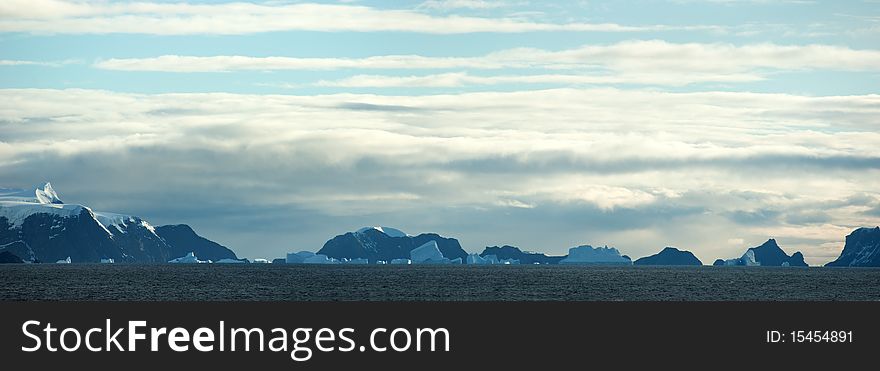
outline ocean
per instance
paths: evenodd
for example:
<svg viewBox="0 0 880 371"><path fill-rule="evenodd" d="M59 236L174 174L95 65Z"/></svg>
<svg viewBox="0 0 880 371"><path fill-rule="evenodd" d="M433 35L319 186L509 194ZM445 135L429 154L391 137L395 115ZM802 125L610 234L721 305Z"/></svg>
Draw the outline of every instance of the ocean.
<svg viewBox="0 0 880 371"><path fill-rule="evenodd" d="M665 267L551 266L524 265L518 266L455 266L307 265L259 264L129 265L117 264L93 265L20 264L0 266L0 300L243 301L666 301L744 301L817 300L880 301L880 268L819 268L723 267Z"/></svg>

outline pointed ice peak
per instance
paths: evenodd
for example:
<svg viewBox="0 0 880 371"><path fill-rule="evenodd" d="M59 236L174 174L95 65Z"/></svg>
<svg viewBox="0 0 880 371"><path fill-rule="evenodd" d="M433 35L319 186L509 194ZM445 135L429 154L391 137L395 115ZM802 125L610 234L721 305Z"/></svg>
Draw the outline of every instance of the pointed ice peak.
<svg viewBox="0 0 880 371"><path fill-rule="evenodd" d="M35 193L37 201L41 204L63 204L63 203L56 192L52 187L51 183L47 182L42 189L36 189Z"/></svg>
<svg viewBox="0 0 880 371"><path fill-rule="evenodd" d="M357 233L363 233L369 230L374 229L391 237L406 237L407 234L397 229L389 227L375 226L370 227L364 227L358 230L357 229Z"/></svg>

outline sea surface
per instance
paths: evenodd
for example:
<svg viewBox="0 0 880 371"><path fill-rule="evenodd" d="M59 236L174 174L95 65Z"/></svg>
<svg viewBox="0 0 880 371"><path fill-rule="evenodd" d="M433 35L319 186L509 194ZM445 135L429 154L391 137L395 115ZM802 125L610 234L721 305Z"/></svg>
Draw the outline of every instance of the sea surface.
<svg viewBox="0 0 880 371"><path fill-rule="evenodd" d="M87 264L58 265L54 264L14 265L0 265L0 300L69 300L226 301L248 300L271 301L525 301L541 300L562 301L683 301L871 300L880 300L880 268L860 268L684 267L516 266L378 266L339 265L335 266L264 264L131 265Z"/></svg>

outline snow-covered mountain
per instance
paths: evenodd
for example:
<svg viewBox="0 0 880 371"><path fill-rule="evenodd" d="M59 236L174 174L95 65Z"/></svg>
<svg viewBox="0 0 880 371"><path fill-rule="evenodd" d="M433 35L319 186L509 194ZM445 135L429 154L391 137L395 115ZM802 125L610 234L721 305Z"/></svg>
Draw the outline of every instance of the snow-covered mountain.
<svg viewBox="0 0 880 371"><path fill-rule="evenodd" d="M826 264L826 266L839 267L880 267L880 226L873 228L859 228L855 230L846 237L844 249L836 260Z"/></svg>
<svg viewBox="0 0 880 371"><path fill-rule="evenodd" d="M117 262L163 263L197 249L190 244L196 238L163 238L158 229L139 217L106 212L96 212L86 206L77 204L65 204L50 184L46 183L43 187L32 192L22 190L0 189L0 250L11 253L26 261L54 262L69 257L73 263L98 262L102 259L112 259ZM212 248L225 257L235 257L233 252L217 244ZM176 248L180 244L188 245Z"/></svg>
<svg viewBox="0 0 880 371"><path fill-rule="evenodd" d="M458 258L465 259L468 255L462 248L458 240L451 238L446 238L433 233L428 233L411 236L397 229L386 227L366 227L353 232L349 232L335 237L328 241L324 245L317 253L336 259L368 259L371 264L377 261L385 261L389 262L395 259L409 259L412 250L431 241L435 241L439 250L443 256L451 260Z"/></svg>

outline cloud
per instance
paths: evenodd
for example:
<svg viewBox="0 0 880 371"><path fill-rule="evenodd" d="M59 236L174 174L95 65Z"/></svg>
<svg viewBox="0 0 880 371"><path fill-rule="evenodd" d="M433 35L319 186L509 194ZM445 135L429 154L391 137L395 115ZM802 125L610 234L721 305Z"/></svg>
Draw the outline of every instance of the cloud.
<svg viewBox="0 0 880 371"><path fill-rule="evenodd" d="M5 66L33 66L56 67L60 67L69 64L80 63L74 60L56 61L40 61L18 60L0 60L0 67Z"/></svg>
<svg viewBox="0 0 880 371"><path fill-rule="evenodd" d="M590 45L556 51L520 48L503 50L476 57L430 57L415 55L387 55L362 58L321 58L214 56L203 57L170 55L148 58L115 58L94 62L94 68L125 71L208 72L294 70L465 70L460 71L419 75L393 75L361 74L333 80L318 81L314 85L336 87L456 87L476 85L526 84L569 85L602 84L632 84L681 86L698 83L735 83L759 81L774 73L789 71L824 70L837 71L880 71L880 51L828 45L802 45L750 44L737 46L730 44L672 43L660 40L634 40L605 45ZM536 72L526 74L486 76L472 73L477 70L499 70L522 69Z"/></svg>
<svg viewBox="0 0 880 371"><path fill-rule="evenodd" d="M731 238L757 242L776 235L784 246L822 254L854 227L880 223L872 210L880 199L880 134L875 133L880 115L880 95L814 97L782 94L708 92L688 93L607 89L564 89L415 96L340 94L317 96L228 94L129 94L90 90L0 89L0 178L8 187L25 187L49 179L70 199L104 210L139 214L156 224L191 222L205 235L253 246L263 254L281 254L289 249L315 248L332 235L363 225L392 224L410 232L433 231L457 236L472 251L501 240L559 254L580 243L608 243L634 255L653 253L667 244L693 249L704 260L742 255L743 246L724 243ZM256 225L272 232L258 236L233 233L244 225Z"/></svg>
<svg viewBox="0 0 880 371"><path fill-rule="evenodd" d="M212 34L229 35L284 31L319 31L330 32L353 31L357 32L396 31L443 34L486 32L514 33L552 31L600 32L672 31L718 31L721 27L708 25L678 26L660 25L630 26L611 23L571 23L559 24L534 22L509 18L491 18L456 16L434 16L411 10L385 10L349 4L285 3L251 3L231 2L211 4L207 3L113 2L90 3L60 0L7 0L0 3L0 32L22 32L52 34L88 34L133 33L164 35Z"/></svg>
<svg viewBox="0 0 880 371"><path fill-rule="evenodd" d="M586 45L576 48L555 51L527 48L508 49L477 57L430 57L415 55L389 55L360 58L322 58L215 56L202 57L170 55L148 58L115 58L98 61L94 64L96 68L125 71L198 72L296 70L406 69L485 69L524 68L554 70L609 70L635 73L641 71L667 71L699 73L731 74L764 69L774 70L880 71L880 51L868 49L852 49L847 47L830 45L792 45L758 44L737 45L716 43L672 43L660 40L633 40L605 45Z"/></svg>
<svg viewBox="0 0 880 371"><path fill-rule="evenodd" d="M504 7L510 5L510 3L499 1L475 0L429 0L420 4L417 8L422 9L444 10L461 9L491 9Z"/></svg>

